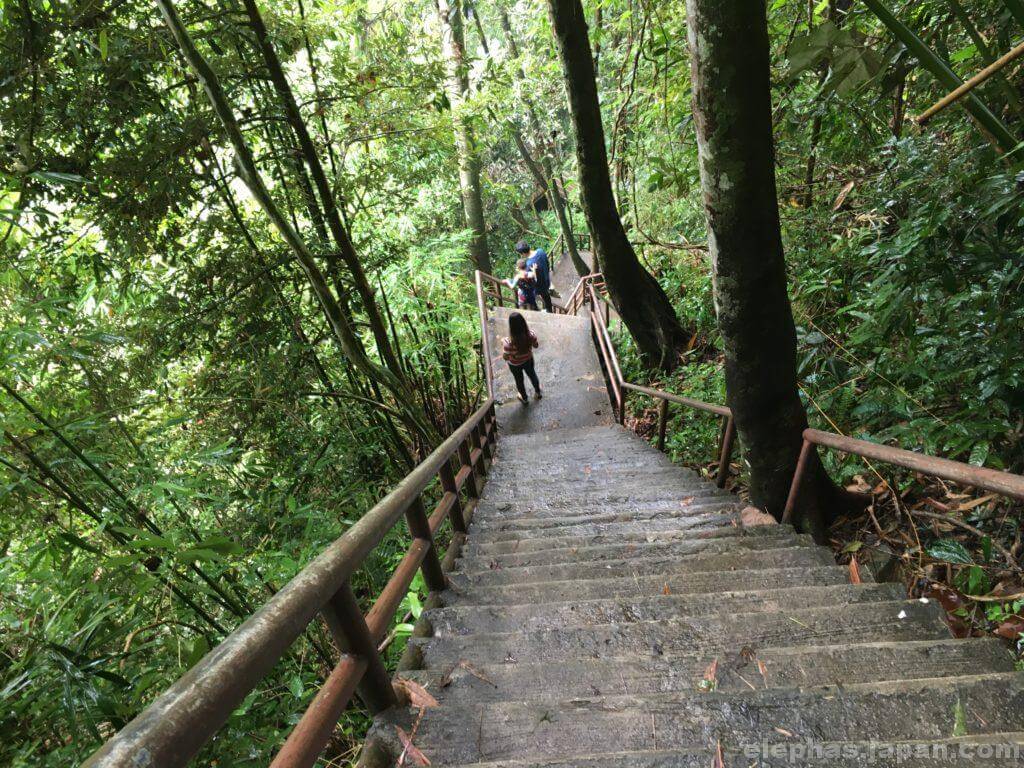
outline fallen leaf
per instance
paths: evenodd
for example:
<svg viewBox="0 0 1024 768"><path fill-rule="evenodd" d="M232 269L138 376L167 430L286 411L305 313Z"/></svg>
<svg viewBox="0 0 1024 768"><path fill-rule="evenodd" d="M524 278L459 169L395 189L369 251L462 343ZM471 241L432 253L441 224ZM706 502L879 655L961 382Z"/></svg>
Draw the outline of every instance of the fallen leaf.
<svg viewBox="0 0 1024 768"><path fill-rule="evenodd" d="M395 726L400 740L403 745L403 751L399 757L397 763L400 766L405 764L406 757L410 760L411 764L423 766L431 765L430 760L413 744L412 740L404 731L401 727Z"/></svg>
<svg viewBox="0 0 1024 768"><path fill-rule="evenodd" d="M740 517L743 527L752 527L778 524L774 517L757 508L752 506L747 506L741 511Z"/></svg>
<svg viewBox="0 0 1024 768"><path fill-rule="evenodd" d="M497 684L477 669L469 662L464 660L460 660L446 673L440 684L443 688L451 684L454 672L458 669L464 669L470 674L497 689Z"/></svg>
<svg viewBox="0 0 1024 768"><path fill-rule="evenodd" d="M695 496L690 496L685 498L680 501L680 506L684 507L688 506L693 503Z"/></svg>
<svg viewBox="0 0 1024 768"><path fill-rule="evenodd" d="M785 729L776 726L773 730L782 735L791 738L796 737L793 733Z"/></svg>
<svg viewBox="0 0 1024 768"><path fill-rule="evenodd" d="M858 563L856 557L851 557L849 568L850 580L852 584L862 584L862 580Z"/></svg>
<svg viewBox="0 0 1024 768"><path fill-rule="evenodd" d="M716 657L707 668L705 672L702 680L698 687L702 691L708 692L716 690L717 685L717 677L718 659Z"/></svg>
<svg viewBox="0 0 1024 768"><path fill-rule="evenodd" d="M1018 640L1024 633L1024 619L1018 616L1014 616L1009 619L1004 621L995 629L994 634L1009 640Z"/></svg>
<svg viewBox="0 0 1024 768"><path fill-rule="evenodd" d="M401 701L408 702L409 705L416 708L433 707L439 706L438 701L420 684L412 680L400 677L395 680L394 685Z"/></svg>
<svg viewBox="0 0 1024 768"><path fill-rule="evenodd" d="M662 590L662 594L665 595L670 595L671 591L668 583L666 583L663 588Z"/></svg>
<svg viewBox="0 0 1024 768"><path fill-rule="evenodd" d="M762 660L758 660L758 669L764 681L765 687L768 688L767 673L767 668L766 664Z"/></svg>
<svg viewBox="0 0 1024 768"><path fill-rule="evenodd" d="M854 553L860 550L863 546L863 542L859 541L852 541L842 548L842 552L847 553Z"/></svg>
<svg viewBox="0 0 1024 768"><path fill-rule="evenodd" d="M963 504L959 504L956 508L956 511L962 512L971 510L997 497L997 494L990 494L974 499L971 501Z"/></svg>
<svg viewBox="0 0 1024 768"><path fill-rule="evenodd" d="M723 752L720 740L717 742L716 753L713 762L712 768L725 768L725 765L723 757Z"/></svg>
<svg viewBox="0 0 1024 768"><path fill-rule="evenodd" d="M851 180L842 188L833 205L832 209L833 213L837 211L842 207L850 193L853 189L856 182Z"/></svg>

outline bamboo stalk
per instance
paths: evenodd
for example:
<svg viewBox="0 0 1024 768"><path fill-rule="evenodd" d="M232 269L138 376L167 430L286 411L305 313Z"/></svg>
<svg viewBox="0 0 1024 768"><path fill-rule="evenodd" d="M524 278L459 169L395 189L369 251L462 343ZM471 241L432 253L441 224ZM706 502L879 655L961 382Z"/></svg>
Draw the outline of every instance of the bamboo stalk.
<svg viewBox="0 0 1024 768"><path fill-rule="evenodd" d="M980 85L1009 64L1024 55L1024 41L1006 54L998 59L952 91L914 119L917 124L922 126L938 113L957 101L975 88Z"/></svg>

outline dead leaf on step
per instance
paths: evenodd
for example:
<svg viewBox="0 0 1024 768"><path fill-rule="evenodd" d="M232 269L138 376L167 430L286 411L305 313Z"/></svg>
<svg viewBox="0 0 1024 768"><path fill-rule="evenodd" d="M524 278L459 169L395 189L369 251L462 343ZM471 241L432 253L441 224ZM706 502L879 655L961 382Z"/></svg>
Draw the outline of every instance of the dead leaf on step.
<svg viewBox="0 0 1024 768"><path fill-rule="evenodd" d="M461 660L453 665L441 680L440 687L446 687L452 683L454 672L458 669L463 669L475 677L497 689L498 685L480 671L469 662L465 660Z"/></svg>
<svg viewBox="0 0 1024 768"><path fill-rule="evenodd" d="M591 474L592 470L591 466L586 464L583 468L583 470L584 474L589 476Z"/></svg>
<svg viewBox="0 0 1024 768"><path fill-rule="evenodd" d="M421 685L415 681L399 677L394 682L394 688L395 688L400 700L415 708L434 707L440 706L438 701Z"/></svg>
<svg viewBox="0 0 1024 768"><path fill-rule="evenodd" d="M668 583L666 583L663 588L662 590L662 594L665 595L670 595L671 591Z"/></svg>
<svg viewBox="0 0 1024 768"><path fill-rule="evenodd" d="M767 665L762 660L758 660L758 669L763 679L766 688L768 687L767 674Z"/></svg>
<svg viewBox="0 0 1024 768"><path fill-rule="evenodd" d="M850 582L853 584L862 584L862 579L856 557L851 557L849 565Z"/></svg>
<svg viewBox="0 0 1024 768"><path fill-rule="evenodd" d="M753 527L767 525L775 525L777 522L774 517L753 506L748 506L741 511L740 517L743 527Z"/></svg>
<svg viewBox="0 0 1024 768"><path fill-rule="evenodd" d="M712 768L725 768L722 746L720 741L718 741L717 744L715 756L713 761Z"/></svg>
<svg viewBox="0 0 1024 768"><path fill-rule="evenodd" d="M706 669L703 678L698 686L699 690L706 692L711 692L715 690L717 686L717 676L718 660L717 656Z"/></svg>
<svg viewBox="0 0 1024 768"><path fill-rule="evenodd" d="M684 507L688 506L693 503L695 496L690 496L685 498L680 501L680 506Z"/></svg>
<svg viewBox="0 0 1024 768"><path fill-rule="evenodd" d="M794 738L795 734L785 729L776 726L773 730L781 735L790 738Z"/></svg>
<svg viewBox="0 0 1024 768"><path fill-rule="evenodd" d="M399 757L397 763L400 766L407 764L423 766L431 765L430 760L413 744L412 740L404 731L401 727L396 726L396 730L403 747L403 751Z"/></svg>

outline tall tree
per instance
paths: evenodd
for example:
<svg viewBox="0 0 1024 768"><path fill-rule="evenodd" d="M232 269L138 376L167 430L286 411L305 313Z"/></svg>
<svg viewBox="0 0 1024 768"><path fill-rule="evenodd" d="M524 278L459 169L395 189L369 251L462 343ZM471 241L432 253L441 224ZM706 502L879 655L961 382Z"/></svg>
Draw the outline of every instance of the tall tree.
<svg viewBox="0 0 1024 768"><path fill-rule="evenodd" d="M442 52L446 68L446 91L452 114L459 168L460 185L466 226L471 230L473 235L470 247L470 256L476 267L485 272L491 272L491 267L482 199L481 164L476 137L464 108L466 96L469 90L468 65L465 49L463 17L460 0L434 0L440 21Z"/></svg>
<svg viewBox="0 0 1024 768"><path fill-rule="evenodd" d="M545 192L556 215L566 250L580 276L590 273L590 269L579 253L566 210L566 200L555 180L554 168L536 110L532 100L527 98L525 102L525 111L533 134L540 147L540 160L539 164L531 155L514 116L510 120L510 125L517 148L525 163L537 182ZM504 6L499 5L500 22L505 42L511 57L516 63L516 73L521 85L525 88L527 81L520 59L520 52L507 10Z"/></svg>
<svg viewBox="0 0 1024 768"><path fill-rule="evenodd" d="M582 204L613 304L633 337L646 365L672 370L678 362L680 352L693 336L681 326L665 293L653 276L642 267L626 234L616 205L609 173L607 153L585 14L580 0L549 0L548 5L553 29L557 40L575 136Z"/></svg>
<svg viewBox="0 0 1024 768"><path fill-rule="evenodd" d="M727 396L750 470L750 495L752 502L777 517L781 517L808 422L797 386L796 331L789 301L777 200L772 129L768 34L764 0L752 4L724 3L714 0L687 0L693 96L702 189L708 223L716 311L724 349ZM815 453L797 513L817 536L822 536L844 494L831 482Z"/></svg>

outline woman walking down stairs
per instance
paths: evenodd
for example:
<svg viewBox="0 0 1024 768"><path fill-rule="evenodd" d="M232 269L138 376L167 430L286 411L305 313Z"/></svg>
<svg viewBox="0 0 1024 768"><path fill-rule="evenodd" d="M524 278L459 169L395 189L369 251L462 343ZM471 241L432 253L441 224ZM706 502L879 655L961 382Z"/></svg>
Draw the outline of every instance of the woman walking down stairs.
<svg viewBox="0 0 1024 768"><path fill-rule="evenodd" d="M856 584L829 551L785 525L743 527L738 499L690 471L678 467L636 435L612 423L588 324L576 317L532 315L540 342L558 353L537 358L547 396L527 409L517 407L511 375L496 368L495 389L502 440L448 588L424 612L398 674L408 688L430 694L378 717L361 760L363 766L425 764L487 768L546 766L626 767L790 765L1020 765L1024 760L1024 681L1003 644L991 638L953 639L937 603L907 600L900 585L874 583L863 569ZM508 319L497 309L490 320L494 344Z"/></svg>

